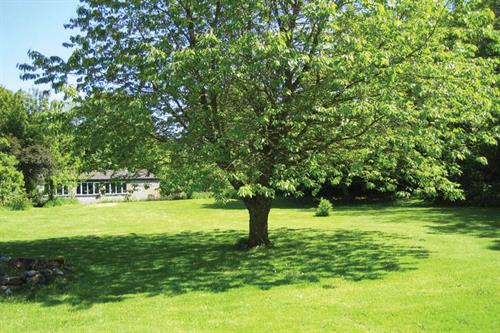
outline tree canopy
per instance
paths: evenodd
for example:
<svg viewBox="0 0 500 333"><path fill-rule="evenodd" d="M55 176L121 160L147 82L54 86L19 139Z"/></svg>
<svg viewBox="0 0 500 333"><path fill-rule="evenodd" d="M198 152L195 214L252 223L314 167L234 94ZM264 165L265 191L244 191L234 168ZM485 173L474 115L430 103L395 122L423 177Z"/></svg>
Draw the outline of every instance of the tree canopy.
<svg viewBox="0 0 500 333"><path fill-rule="evenodd" d="M152 124L146 135L167 143L170 162L211 168L216 176L229 182L238 192L250 212L249 246L268 244L267 217L276 191L299 195L302 187L316 187L328 178L333 183L361 174L375 187L391 190L403 180L408 190L434 195L439 192L454 200L463 194L451 177L460 172L459 163L469 153L468 146L471 140L490 141L495 138L482 127L490 115L495 95L493 70L494 60L474 57L478 47L467 38L472 31L492 29L494 15L491 10L473 10L469 1L449 3L435 0L361 1L289 0L227 1L153 0L143 1L87 0L67 26L78 31L66 45L74 50L67 61L55 56L48 57L33 51L29 53L34 63L22 65L25 79L33 79L38 83L52 83L56 89L64 86L72 75L77 77L77 91L90 100L137 99L147 112L125 112L119 108L104 117L122 117L131 124ZM457 27L452 24L458 15L463 18L464 25ZM391 178L391 170L399 170L399 179ZM120 128L112 126L107 131L117 135Z"/></svg>
<svg viewBox="0 0 500 333"><path fill-rule="evenodd" d="M62 102L49 102L48 98L38 93L31 94L20 91L15 93L0 86L0 151L4 156L3 160L8 167L22 173L22 178L16 177L25 183L20 187L32 200L38 200L39 193L35 187L44 183L53 185L51 191L55 191L55 186L67 183L74 180L78 166L78 157L74 154L72 140L73 142L69 113L64 111ZM10 192L6 186L5 191Z"/></svg>

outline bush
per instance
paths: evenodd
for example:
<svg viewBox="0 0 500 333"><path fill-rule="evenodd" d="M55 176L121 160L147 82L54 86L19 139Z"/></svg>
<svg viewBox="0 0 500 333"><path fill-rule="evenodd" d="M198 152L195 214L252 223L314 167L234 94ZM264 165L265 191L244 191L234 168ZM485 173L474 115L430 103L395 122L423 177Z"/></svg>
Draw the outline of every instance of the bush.
<svg viewBox="0 0 500 333"><path fill-rule="evenodd" d="M193 192L192 196L190 197L193 199L204 199L213 198L213 194L210 192Z"/></svg>
<svg viewBox="0 0 500 333"><path fill-rule="evenodd" d="M53 207L67 205L71 205L78 204L79 202L77 199L73 198L63 198L57 197L51 200L47 200L47 201L43 203L43 207Z"/></svg>
<svg viewBox="0 0 500 333"><path fill-rule="evenodd" d="M31 207L31 203L29 199L23 194L19 194L9 198L6 202L5 206L10 209L18 211L25 210L30 207Z"/></svg>
<svg viewBox="0 0 500 333"><path fill-rule="evenodd" d="M16 169L18 162L14 156L4 153L0 151L0 206L4 205L8 207L13 206L19 206L26 197L24 189L24 183L23 174ZM1 136L0 138L0 147L6 142Z"/></svg>
<svg viewBox="0 0 500 333"><path fill-rule="evenodd" d="M187 193L183 192L175 192L177 193L172 193L163 196L163 199L168 200L182 200L189 199L189 197Z"/></svg>
<svg viewBox="0 0 500 333"><path fill-rule="evenodd" d="M315 213L316 216L321 216L321 217L330 215L330 211L333 207L330 201L326 199L322 198L321 198Z"/></svg>

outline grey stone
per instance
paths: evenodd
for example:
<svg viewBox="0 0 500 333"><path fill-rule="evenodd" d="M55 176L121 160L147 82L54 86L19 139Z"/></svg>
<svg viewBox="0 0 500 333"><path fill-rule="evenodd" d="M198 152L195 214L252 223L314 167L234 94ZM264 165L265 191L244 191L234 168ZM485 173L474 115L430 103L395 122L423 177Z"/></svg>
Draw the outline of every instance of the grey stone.
<svg viewBox="0 0 500 333"><path fill-rule="evenodd" d="M26 282L30 285L37 285L42 284L46 282L46 280L44 276L40 274L37 274L33 276L26 279Z"/></svg>
<svg viewBox="0 0 500 333"><path fill-rule="evenodd" d="M18 269L32 269L36 266L38 261L34 259L24 258L14 258L16 259L11 259L8 264L11 268Z"/></svg>
<svg viewBox="0 0 500 333"><path fill-rule="evenodd" d="M49 278L53 275L53 271L49 269L44 269L40 270L40 272L44 277Z"/></svg>
<svg viewBox="0 0 500 333"><path fill-rule="evenodd" d="M11 259L10 257L4 256L0 256L0 263L6 263L10 261Z"/></svg>
<svg viewBox="0 0 500 333"><path fill-rule="evenodd" d="M5 276L1 278L0 279L0 284L5 285L19 285L23 283L23 279L21 277L17 276Z"/></svg>
<svg viewBox="0 0 500 333"><path fill-rule="evenodd" d="M8 296L12 295L12 289L10 287L2 285L1 287L0 285L0 293L6 296Z"/></svg>
<svg viewBox="0 0 500 333"><path fill-rule="evenodd" d="M24 277L32 277L38 274L39 272L35 270L29 270L24 272Z"/></svg>

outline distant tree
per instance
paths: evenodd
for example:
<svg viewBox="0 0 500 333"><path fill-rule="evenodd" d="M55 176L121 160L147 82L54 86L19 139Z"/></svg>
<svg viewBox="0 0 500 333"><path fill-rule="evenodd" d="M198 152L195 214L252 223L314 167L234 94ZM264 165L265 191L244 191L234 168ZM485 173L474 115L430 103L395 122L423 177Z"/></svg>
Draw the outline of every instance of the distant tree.
<svg viewBox="0 0 500 333"><path fill-rule="evenodd" d="M53 101L48 108L39 114L39 124L40 130L43 134L43 145L49 150L48 153L52 162L50 167L45 175L43 180L47 188L49 197L53 198L56 193L57 189L63 186L70 187L74 186L78 175L81 171L81 154L76 148L75 126L74 119L74 110L64 103L57 101Z"/></svg>
<svg viewBox="0 0 500 333"><path fill-rule="evenodd" d="M133 96L103 94L87 99L74 108L71 116L75 119L72 129L76 151L82 156L81 165L83 170L88 171L118 169L147 169L151 171L157 171L158 167L162 162L156 155L163 153L158 151L160 143L157 139L153 122L149 111L144 105L143 101Z"/></svg>
<svg viewBox="0 0 500 333"><path fill-rule="evenodd" d="M25 195L23 185L24 185L22 173L16 169L18 162L14 156L5 152L8 148L8 142L6 138L0 137L0 206L9 205L12 200L18 197L22 197Z"/></svg>
<svg viewBox="0 0 500 333"><path fill-rule="evenodd" d="M24 187L27 193L34 200L37 194L36 186L44 182L50 185L49 194L53 195L57 184L64 183L75 177L75 172L77 165L73 152L70 117L63 109L61 103L57 102L49 103L48 99L39 93L29 94L21 91L14 93L0 86L0 136L7 140L8 144L4 150L17 159L16 168L23 173Z"/></svg>
<svg viewBox="0 0 500 333"><path fill-rule="evenodd" d="M383 169L398 168L398 163L404 163L408 178L419 191L431 195L439 191L454 200L463 194L450 177L459 171L458 164L469 136L489 136L481 130L484 116L492 103L492 63L486 59L470 59L475 48L460 36L449 43L451 30L448 19L450 15L470 15L443 1L428 0L374 1L275 0L237 1L150 0L146 1L88 0L80 8L68 27L80 30L66 45L74 50L68 61L31 51L32 64L21 65L25 79L33 79L38 83L51 83L57 89L65 85L69 76L77 75L77 91L93 99L132 98L140 101L147 111L134 113L115 108L109 119L125 118L129 124L153 123L155 139L167 143L170 163L187 162L191 167L208 166L235 188L250 213L248 246L268 245L268 216L276 190L299 196L301 186L314 188L346 166L355 173L368 168L371 178L384 181ZM469 133L449 131L451 124L464 121L469 124ZM488 29L490 20L486 17L472 21L471 29ZM122 127L112 125L104 129L119 138ZM123 146L117 153L122 154L133 148Z"/></svg>

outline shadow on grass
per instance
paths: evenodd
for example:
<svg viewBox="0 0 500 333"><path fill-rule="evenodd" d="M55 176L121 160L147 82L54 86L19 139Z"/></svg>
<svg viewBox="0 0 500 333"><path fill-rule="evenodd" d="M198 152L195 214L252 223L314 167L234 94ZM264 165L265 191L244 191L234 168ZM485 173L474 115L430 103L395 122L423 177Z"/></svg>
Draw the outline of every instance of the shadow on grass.
<svg viewBox="0 0 500 333"><path fill-rule="evenodd" d="M453 207L439 208L434 207L430 208L413 209L393 207L380 207L377 208L354 211L344 210L341 215L351 216L362 215L376 217L381 222L410 223L416 222L424 223L431 233L464 234L482 238L492 238L498 243L500 240L500 209L494 208ZM489 249L498 249L498 246L493 246Z"/></svg>
<svg viewBox="0 0 500 333"><path fill-rule="evenodd" d="M451 233L470 234L478 237L493 238L500 239L500 209L468 208L445 208L447 209L434 210L426 219L434 224L428 226L432 231L440 233Z"/></svg>
<svg viewBox="0 0 500 333"><path fill-rule="evenodd" d="M249 285L264 290L283 285L318 282L326 278L341 278L354 281L383 278L389 272L414 269L416 260L428 257L428 252L424 248L405 245L408 241L396 235L372 231L342 230L326 232L309 229L280 229L272 231L271 237L276 243L275 248L246 251L236 250L234 242L245 234L239 231L189 232L174 234L138 235L61 238L32 241L17 241L0 243L0 254L18 257L31 257L63 255L74 264L75 270L67 284L56 287L46 287L35 295L18 296L24 301L40 302L46 305L70 304L78 308L86 308L98 303L119 301L132 294L142 293L152 296L160 294L177 295L194 291L221 292Z"/></svg>
<svg viewBox="0 0 500 333"><path fill-rule="evenodd" d="M412 208L432 207L432 204L418 200L398 201L376 200L356 200L352 201L334 200L332 202L335 210L345 210L364 211L372 209L390 209L395 207L398 208ZM293 209L298 209L311 210L316 208L319 202L319 198L304 197L300 198L288 197L279 197L274 199L272 205L273 208L284 209L288 208ZM242 210L246 209L242 201L235 199L231 199L224 204L216 202L202 204L202 208L213 209L237 209Z"/></svg>
<svg viewBox="0 0 500 333"><path fill-rule="evenodd" d="M314 208L317 206L317 202L315 202L311 199L305 198L301 199L287 198L279 198L274 200L272 204L272 208L285 209L283 208L298 209L304 209L309 210ZM209 209L215 209L246 210L246 208L241 200L230 200L225 203L221 203L215 202L202 204L202 208Z"/></svg>
<svg viewBox="0 0 500 333"><path fill-rule="evenodd" d="M379 222L416 223L425 223L431 233L446 233L467 234L478 237L495 239L495 244L488 248L499 251L500 233L500 208L460 207L437 207L419 201L379 203L368 203L362 202L348 204L342 203L334 205L333 214L339 214L345 217L353 217L366 216L375 218ZM289 208L313 213L314 203L309 200L303 201L285 198L276 200L273 204L273 208L285 209ZM205 208L246 209L240 201L230 201L227 205L208 204L202 205Z"/></svg>
<svg viewBox="0 0 500 333"><path fill-rule="evenodd" d="M490 246L489 249L494 250L500 251L500 240L496 240L493 245Z"/></svg>

